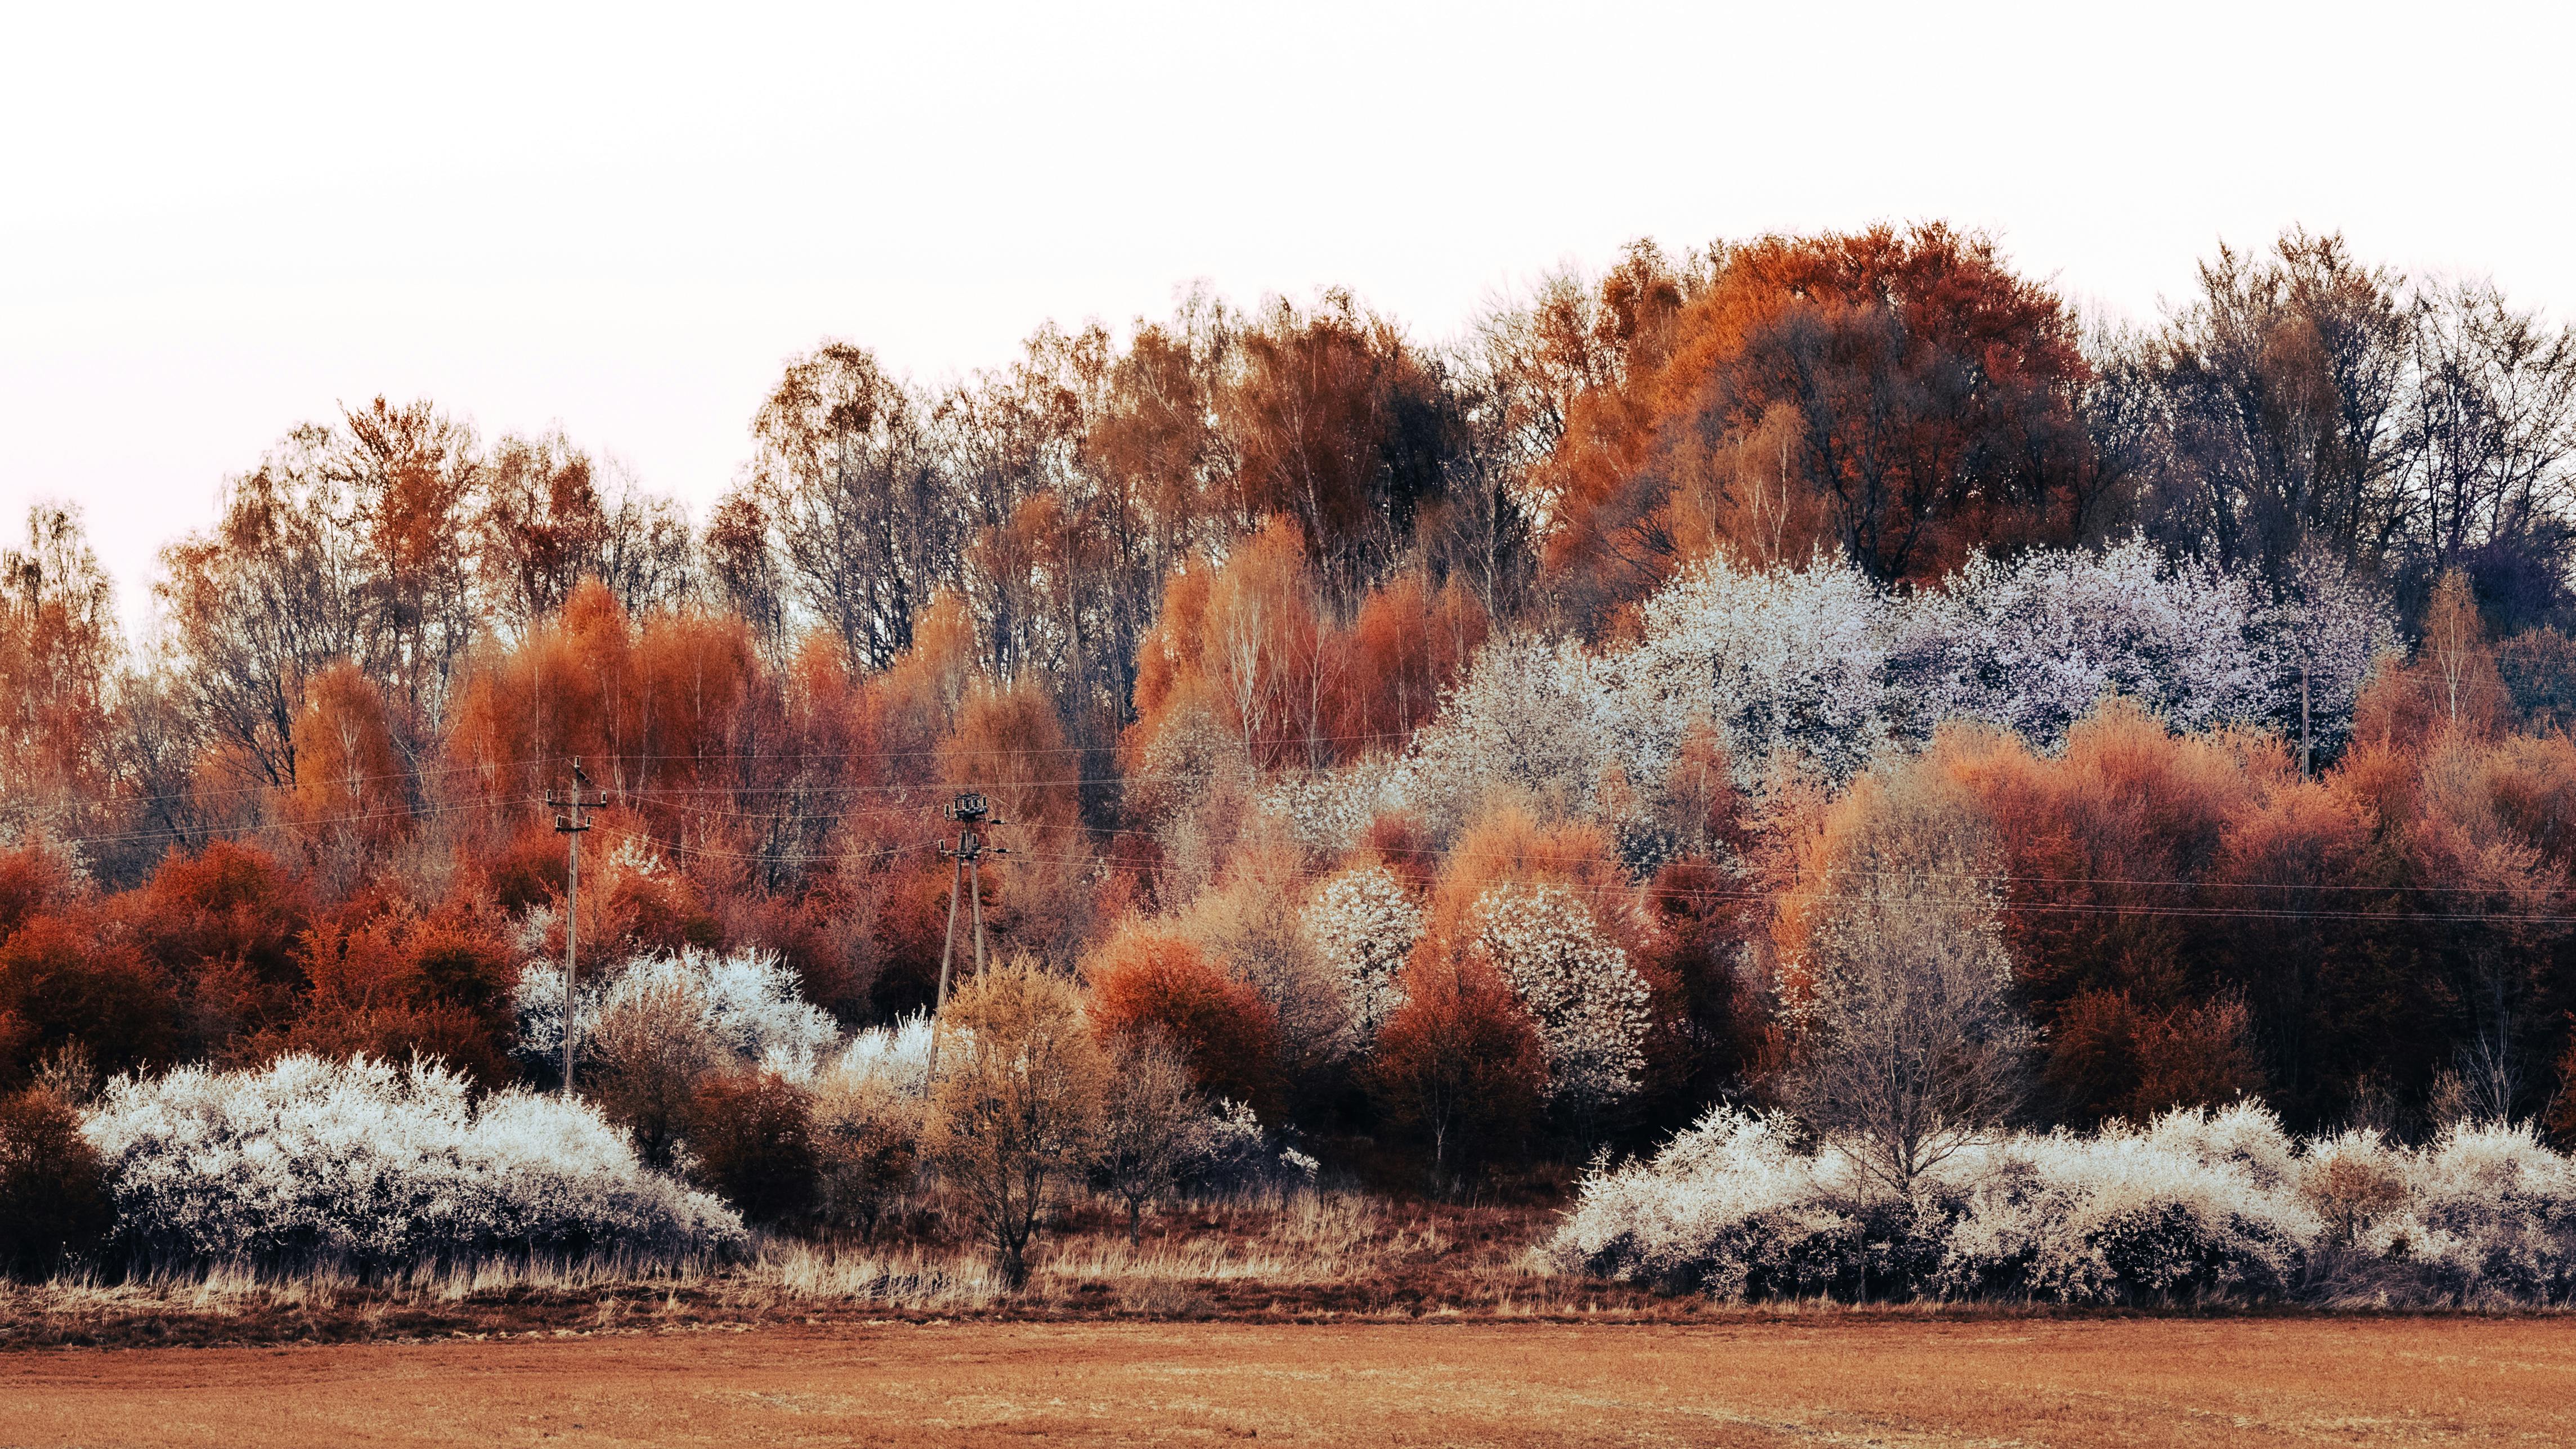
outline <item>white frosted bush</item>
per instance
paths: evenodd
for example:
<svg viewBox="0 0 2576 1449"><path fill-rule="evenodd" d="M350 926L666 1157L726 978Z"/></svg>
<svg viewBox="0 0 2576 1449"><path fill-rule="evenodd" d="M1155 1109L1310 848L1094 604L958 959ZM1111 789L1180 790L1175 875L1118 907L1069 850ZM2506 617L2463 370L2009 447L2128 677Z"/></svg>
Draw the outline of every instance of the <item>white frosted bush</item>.
<svg viewBox="0 0 2576 1449"><path fill-rule="evenodd" d="M1971 718L2016 731L2041 750L2054 750L2107 693L2132 698L2179 730L2245 722L2296 736L2304 666L2315 743L2330 752L2348 735L2353 706L2376 661L2396 645L2387 601L2327 556L2301 556L2277 589L2253 575L2167 558L2134 540L2105 550L2032 550L2006 562L1978 556L1937 586L1894 596L1840 560L1752 569L1718 557L1688 565L1639 606L1637 638L1597 649L1521 634L1490 643L1404 755L1283 780L1264 798L1317 850L1343 849L1377 812L1408 809L1445 840L1496 795L1532 799L1543 810L1605 818L1641 858L1657 853L1653 807L1693 726L1706 723L1724 743L1738 787L1758 788L1784 756L1826 780L1845 781L1893 750L1921 748L1945 719Z"/></svg>
<svg viewBox="0 0 2576 1449"><path fill-rule="evenodd" d="M590 1255L616 1252L648 1262L730 1250L744 1240L741 1222L723 1203L642 1168L629 1141L586 1104L511 1090L476 1099L467 1080L434 1063L336 1062L295 1054L258 1070L179 1069L157 1079L116 1079L86 1116L83 1129L106 1163L116 1200L116 1245L139 1258L163 1262L342 1262L367 1268L469 1260L492 1254Z"/></svg>
<svg viewBox="0 0 2576 1449"><path fill-rule="evenodd" d="M2259 1102L2248 1099L2217 1109L2172 1110L2156 1118L2145 1131L2145 1139L2159 1147L2204 1162L2232 1165L2243 1171L2255 1186L2267 1192L2290 1186L2299 1175L2301 1144L2283 1128L2277 1116Z"/></svg>
<svg viewBox="0 0 2576 1449"><path fill-rule="evenodd" d="M830 1014L802 999L795 975L776 954L757 950L719 953L691 947L672 953L633 958L581 981L576 997L576 1018L583 1041L592 1037L607 1014L657 993L680 993L697 1001L702 1027L740 1058L798 1078L810 1075L823 1055L839 1045L839 1029ZM522 972L516 995L519 1054L543 1065L559 1062L562 1050L563 976L540 965Z"/></svg>
<svg viewBox="0 0 2576 1449"><path fill-rule="evenodd" d="M1648 987L1621 947L1607 938L1589 907L1569 889L1557 884L1495 886L1476 901L1472 914L1473 948L1493 964L1532 1018L1549 1070L1546 1097L1582 1112L1634 1094L1645 1063L1643 1045L1650 1024Z"/></svg>
<svg viewBox="0 0 2576 1449"><path fill-rule="evenodd" d="M2260 1108L2240 1107L2218 1132L2197 1112L2173 1114L2141 1133L2116 1126L2091 1139L2064 1133L2017 1137L1988 1156L1966 1182L1957 1218L1946 1234L1932 1290L1950 1298L2009 1298L2083 1304L2214 1297L2276 1297L2290 1288L2320 1231L2320 1222L2287 1179L2287 1141Z"/></svg>
<svg viewBox="0 0 2576 1449"><path fill-rule="evenodd" d="M2407 1156L2405 1210L2376 1222L2364 1240L2382 1256L2414 1263L2445 1296L2464 1302L2487 1300L2563 1303L2576 1299L2576 1162L2542 1145L2527 1126L2487 1125L2455 1127L2430 1146Z"/></svg>
<svg viewBox="0 0 2576 1449"><path fill-rule="evenodd" d="M1267 1134L1249 1105L1219 1097L1189 1126L1183 1178L1202 1188L1239 1186L1259 1178L1270 1163Z"/></svg>
<svg viewBox="0 0 2576 1449"><path fill-rule="evenodd" d="M1399 975L1421 932L1422 912L1392 872L1379 865L1340 871L1318 886L1300 921L1320 960L1331 973L1348 1007L1356 1040L1364 1048L1404 1000Z"/></svg>
<svg viewBox="0 0 2576 1449"><path fill-rule="evenodd" d="M889 1026L866 1028L854 1033L842 1050L819 1070L821 1075L836 1076L852 1083L874 1083L905 1097L927 1096L934 1033L927 1011L901 1018Z"/></svg>
<svg viewBox="0 0 2576 1449"><path fill-rule="evenodd" d="M1663 1284L1738 1300L1822 1293L1844 1284L1863 1249L1864 1228L1845 1163L1832 1156L1807 1156L1794 1152L1775 1121L1723 1107L1714 1109L1650 1160L1614 1170L1597 1170L1583 1182L1578 1203L1549 1246L1560 1267Z"/></svg>
<svg viewBox="0 0 2576 1449"><path fill-rule="evenodd" d="M2323 1229L2302 1191L2296 1146L2260 1106L2242 1105L2214 1113L2175 1112L2143 1130L2116 1128L2095 1137L2026 1134L1956 1153L1920 1182L1911 1201L1890 1196L1831 1143L1809 1156L1796 1150L1777 1122L1720 1108L1647 1162L1592 1174L1549 1248L1558 1266L1748 1298L1801 1295L2031 1300L2088 1304L2281 1297L2294 1291Z"/></svg>

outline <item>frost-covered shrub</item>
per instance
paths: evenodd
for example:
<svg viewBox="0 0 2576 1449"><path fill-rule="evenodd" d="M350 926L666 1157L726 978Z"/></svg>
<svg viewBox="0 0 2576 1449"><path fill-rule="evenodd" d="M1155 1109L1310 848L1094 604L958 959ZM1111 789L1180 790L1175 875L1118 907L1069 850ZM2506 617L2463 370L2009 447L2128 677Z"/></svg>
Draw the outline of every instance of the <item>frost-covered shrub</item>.
<svg viewBox="0 0 2576 1449"><path fill-rule="evenodd" d="M1526 796L1544 809L1607 819L1639 855L1654 854L1653 806L1695 726L1713 730L1742 789L1758 787L1784 756L1828 781L1847 780L1894 750L1921 749L1942 721L1966 717L2013 730L2048 751L2108 693L2132 698L2179 730L2242 722L2296 735L2304 670L2314 743L2329 754L2348 736L2353 706L2377 659L2396 645L2391 612L2381 594L2323 553L2301 556L2277 588L2254 575L2170 559L2138 540L2103 550L2033 550L2007 562L1977 557L1936 587L1893 596L1841 561L1752 569L1718 557L1687 566L1639 607L1635 638L1595 649L1521 634L1492 642L1404 755L1282 781L1264 800L1317 850L1345 848L1378 812L1409 810L1445 840L1495 794Z"/></svg>
<svg viewBox="0 0 2576 1449"><path fill-rule="evenodd" d="M1614 655L1607 670L1616 691L1629 777L1640 782L1661 781L1686 729L1697 719L1713 722L1747 784L1781 752L1807 757L1829 776L1844 779L1867 765L1886 739L1886 666L1896 605L1856 570L1821 558L1809 567L1749 570L1717 557L1685 569L1641 607L1642 639L1634 649Z"/></svg>
<svg viewBox="0 0 2576 1449"><path fill-rule="evenodd" d="M1886 1200L1868 1203L1848 1159L1831 1152L1811 1156L1795 1151L1780 1122L1722 1107L1713 1110L1649 1161L1594 1173L1547 1251L1561 1268L1632 1279L1737 1301L1825 1295L1850 1298L1906 1295L1929 1263L1927 1223L1938 1223L1942 1211L1936 1199L1917 1207Z"/></svg>
<svg viewBox="0 0 2576 1449"><path fill-rule="evenodd" d="M1648 987L1623 950L1603 934L1590 908L1567 887L1548 884L1495 886L1476 901L1472 916L1473 949L1495 967L1533 1019L1549 1069L1545 1097L1582 1113L1634 1094L1645 1063L1643 1046L1650 1024Z"/></svg>
<svg viewBox="0 0 2576 1449"><path fill-rule="evenodd" d="M1339 987L1350 1014L1354 1037L1362 1045L1374 1040L1379 1029L1404 1001L1399 977L1421 931L1422 912L1392 872L1380 865L1343 870L1321 883L1306 908L1301 922L1316 954Z"/></svg>
<svg viewBox="0 0 2576 1449"><path fill-rule="evenodd" d="M838 1078L850 1083L869 1082L901 1096L917 1098L927 1095L933 1043L933 1027L927 1010L897 1019L892 1025L866 1028L854 1033L840 1052L817 1070L818 1082Z"/></svg>
<svg viewBox="0 0 2576 1449"><path fill-rule="evenodd" d="M722 1047L741 1059L796 1078L810 1075L822 1055L839 1044L839 1028L828 1013L801 998L794 972L774 953L759 951L719 953L691 947L672 953L633 958L581 982L575 998L576 1023L584 1041L596 1034L605 1015L660 997L681 996L695 1001L700 1024ZM519 1026L518 1053L541 1066L561 1061L563 994L561 973L533 967L522 973L515 997Z"/></svg>
<svg viewBox="0 0 2576 1449"><path fill-rule="evenodd" d="M2158 1117L2147 1130L2147 1139L2161 1147L2207 1163L2229 1165L2243 1172L2254 1187L2269 1193L2293 1184L2299 1172L2300 1144L2285 1131L2275 1115L2256 1101L2241 1101L2216 1110L2175 1110Z"/></svg>
<svg viewBox="0 0 2576 1449"><path fill-rule="evenodd" d="M585 1104L513 1090L477 1098L467 1079L429 1062L403 1068L364 1058L340 1063L297 1054L257 1070L221 1072L190 1066L153 1079L118 1078L87 1114L83 1130L106 1164L118 1215L111 1249L158 1262L342 1262L370 1269L513 1253L576 1256L615 1252L658 1262L726 1250L743 1242L742 1224L722 1203L643 1168L628 1140Z"/></svg>
<svg viewBox="0 0 2576 1449"><path fill-rule="evenodd" d="M2287 1164L2291 1148L2268 1111L2246 1104L2225 1110L2216 1125L2196 1111L2171 1114L2141 1133L2116 1126L2091 1139L2067 1134L2017 1138L1995 1150L1964 1183L1959 1215L1946 1234L1934 1287L1941 1296L2100 1304L2145 1300L2274 1297L2288 1290L2319 1232L2318 1218L2267 1163Z"/></svg>
<svg viewBox="0 0 2576 1449"><path fill-rule="evenodd" d="M1261 1182L1273 1166L1274 1158L1268 1147L1269 1135L1252 1109L1246 1104L1220 1097L1208 1102L1202 1110L1193 1114L1183 1133L1182 1181L1198 1191L1220 1191Z"/></svg>
<svg viewBox="0 0 2576 1449"><path fill-rule="evenodd" d="M2132 698L2181 730L2265 719L2277 684L2260 636L2263 617L2252 579L2203 564L2168 562L2146 544L2134 541L2103 553L2040 551L2007 563L1980 556L1899 613L1889 672L1911 737L1924 738L1945 718L1975 719L2013 730L2043 749L2054 748L2106 692Z"/></svg>
<svg viewBox="0 0 2576 1449"><path fill-rule="evenodd" d="M2463 1302L2494 1298L2560 1304L2576 1298L2576 1162L2542 1145L2527 1126L2486 1125L2456 1127L2430 1146L2408 1156L2406 1208L2375 1223L2362 1238L2382 1257L2412 1262L2441 1293Z"/></svg>
<svg viewBox="0 0 2576 1449"><path fill-rule="evenodd" d="M1776 1122L1720 1109L1649 1161L1592 1175L1550 1249L1560 1266L1744 1298L1808 1294L2104 1303L2281 1296L2292 1288L2321 1228L2289 1174L2295 1148L2264 1109L2242 1105L2216 1114L2174 1113L2145 1130L2116 1129L2094 1138L2025 1135L1952 1156L1906 1200L1892 1196L1833 1144L1801 1155Z"/></svg>

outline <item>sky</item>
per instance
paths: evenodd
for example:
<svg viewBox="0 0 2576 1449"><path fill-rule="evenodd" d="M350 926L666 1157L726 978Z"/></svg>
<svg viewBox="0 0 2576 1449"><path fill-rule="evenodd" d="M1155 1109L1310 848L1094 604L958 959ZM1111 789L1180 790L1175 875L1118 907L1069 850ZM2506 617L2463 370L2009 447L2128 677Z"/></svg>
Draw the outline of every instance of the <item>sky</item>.
<svg viewBox="0 0 2576 1449"><path fill-rule="evenodd" d="M1194 279L1239 302L1342 284L1434 343L1553 266L1599 266L1639 235L1682 249L1724 237L1934 218L1993 232L2013 261L2091 311L2150 321L2221 240L2258 247L2292 224L2344 232L2360 255L2410 271L2492 277L2520 304L2576 320L2576 205L2563 96L2576 53L2570 6L2217 4L1419 5L1382 1L1271 6L915 3L901 6L26 6L0 49L0 522L12 534L33 500L75 500L138 625L161 545L213 521L222 486L292 427L376 397L429 397L489 435L556 426L702 514L748 456L748 422L787 358L827 337L854 340L925 383L1003 362L1039 323L1161 315Z"/></svg>

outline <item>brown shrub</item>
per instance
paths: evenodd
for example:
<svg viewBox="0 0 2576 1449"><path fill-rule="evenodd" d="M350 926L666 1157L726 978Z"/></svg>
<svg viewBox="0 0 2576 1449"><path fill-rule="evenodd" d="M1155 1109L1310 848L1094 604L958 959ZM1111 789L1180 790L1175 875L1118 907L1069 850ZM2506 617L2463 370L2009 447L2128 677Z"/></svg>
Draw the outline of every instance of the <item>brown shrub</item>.
<svg viewBox="0 0 2576 1449"><path fill-rule="evenodd" d="M35 917L0 945L0 1018L15 1020L15 1030L0 1030L0 1038L15 1036L22 1053L39 1053L78 1041L102 1069L112 1072L171 1061L180 1043L179 1003L166 974L144 959L120 932L88 910ZM25 1064L0 1061L0 1071L20 1080Z"/></svg>
<svg viewBox="0 0 2576 1449"><path fill-rule="evenodd" d="M1081 994L1071 982L1017 959L967 984L939 1024L938 1071L923 1141L927 1152L993 1249L1002 1279L1014 1289L1026 1282L1028 1242L1095 1147L1108 1064L1097 1040L1083 1019Z"/></svg>
<svg viewBox="0 0 2576 1449"><path fill-rule="evenodd" d="M1177 937L1139 929L1122 933L1089 963L1094 1017L1104 1035L1159 1033L1186 1060L1197 1087L1271 1111L1278 1081L1279 1033L1277 1015L1256 989L1219 971L1194 945Z"/></svg>
<svg viewBox="0 0 2576 1449"><path fill-rule="evenodd" d="M627 997L600 1017L587 1042L576 1045L588 1066L576 1065L576 1078L608 1119L630 1132L644 1161L655 1168L669 1168L684 1137L699 1088L728 1059L724 1047L705 1029L702 1001L693 989L676 985Z"/></svg>
<svg viewBox="0 0 2576 1449"><path fill-rule="evenodd" d="M873 1238L880 1220L916 1185L919 1175L923 1103L872 1080L851 1081L837 1073L825 1073L811 1101L811 1141L817 1169L816 1218L826 1233L853 1233L863 1241Z"/></svg>
<svg viewBox="0 0 2576 1449"><path fill-rule="evenodd" d="M67 1260L94 1250L112 1224L113 1212L100 1157L81 1134L77 1110L57 1092L39 1086L0 1100L0 1271L26 1278L43 1278Z"/></svg>
<svg viewBox="0 0 2576 1449"><path fill-rule="evenodd" d="M1524 1144L1537 1117L1546 1065L1534 1027L1507 984L1481 960L1444 953L1426 943L1403 973L1405 1000L1381 1031L1374 1056L1362 1069L1361 1079L1390 1122L1429 1150L1429 1177L1436 1188L1454 1187Z"/></svg>
<svg viewBox="0 0 2576 1449"><path fill-rule="evenodd" d="M774 1224L805 1217L814 1208L818 1183L818 1163L812 1135L809 1097L805 1090L771 1071L737 1068L703 1077L686 1114L686 1141L692 1160L690 1174L699 1184L725 1198L751 1223Z"/></svg>

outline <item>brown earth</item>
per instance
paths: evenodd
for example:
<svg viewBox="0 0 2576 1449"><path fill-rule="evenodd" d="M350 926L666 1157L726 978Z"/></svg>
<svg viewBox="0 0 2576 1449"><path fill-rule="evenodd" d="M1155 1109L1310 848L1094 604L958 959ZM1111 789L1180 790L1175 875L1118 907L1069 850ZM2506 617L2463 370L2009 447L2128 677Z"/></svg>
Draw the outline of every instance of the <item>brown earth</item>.
<svg viewBox="0 0 2576 1449"><path fill-rule="evenodd" d="M1843 1445L2221 1445L2576 1441L2576 1323L2562 1318L1902 1319L1824 1314L1713 1326L1415 1323L1353 1325L934 1323L271 1348L28 1351L0 1357L0 1444L85 1445L990 1444L1038 1439L1094 1444L1259 1440L1304 1443Z"/></svg>

